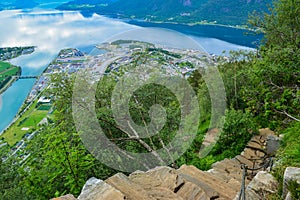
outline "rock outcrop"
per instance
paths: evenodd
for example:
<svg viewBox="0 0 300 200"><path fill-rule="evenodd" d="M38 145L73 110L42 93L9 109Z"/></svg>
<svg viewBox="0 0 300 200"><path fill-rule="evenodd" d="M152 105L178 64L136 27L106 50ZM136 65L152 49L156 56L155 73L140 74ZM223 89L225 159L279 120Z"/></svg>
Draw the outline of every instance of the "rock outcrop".
<svg viewBox="0 0 300 200"><path fill-rule="evenodd" d="M79 194L78 200L95 200L99 199L99 200L103 199L112 200L124 199L125 197L122 193L115 188L101 180L97 179L93 177L94 178L91 178L87 181L82 190L80 196Z"/></svg>
<svg viewBox="0 0 300 200"><path fill-rule="evenodd" d="M284 174L283 186L283 190L282 199L291 199L291 195L288 190L288 186L291 181L296 181L300 186L300 168L292 167L287 167Z"/></svg>
<svg viewBox="0 0 300 200"><path fill-rule="evenodd" d="M89 179L83 188L78 200L117 200L121 199L140 200L204 200L215 199L230 200L236 198L239 194L243 178L242 173L241 164L245 164L250 168L259 168L256 170L250 171L245 178L246 191L248 199L262 199L267 195L276 191L277 183L269 173L260 171L264 169L266 153L266 145L267 137L271 135L275 137L274 133L268 129L261 129L259 135L254 136L248 144L244 151L239 155L234 158L225 160L215 163L209 171L202 171L193 166L183 165L179 169L175 169L165 166L160 166L145 172L141 171L137 171L127 176L122 173L118 173L104 181L93 178Z"/></svg>
<svg viewBox="0 0 300 200"><path fill-rule="evenodd" d="M278 191L278 186L279 184L275 178L269 173L265 171L259 171L253 179L249 184L246 189L246 199L249 200L268 199L268 196L272 194L276 194Z"/></svg>

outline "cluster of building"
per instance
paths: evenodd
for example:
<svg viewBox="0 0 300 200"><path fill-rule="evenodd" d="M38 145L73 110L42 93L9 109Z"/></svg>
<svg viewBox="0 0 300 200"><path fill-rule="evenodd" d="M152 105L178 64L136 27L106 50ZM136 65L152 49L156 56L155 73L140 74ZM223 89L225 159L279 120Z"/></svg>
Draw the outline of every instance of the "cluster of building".
<svg viewBox="0 0 300 200"><path fill-rule="evenodd" d="M27 98L27 102L29 102L33 101L36 97L36 96L40 94L40 92L44 90L49 84L50 80L50 77L45 74L44 74L40 76L36 82Z"/></svg>
<svg viewBox="0 0 300 200"><path fill-rule="evenodd" d="M32 89L27 99L27 102L31 102L37 95L47 87L48 87L50 82L51 76L52 74L61 73L66 73L71 74L76 72L81 69L85 68L85 64L86 58L84 54L85 53L83 53L77 49L67 49L61 51L58 56L47 68L44 73L40 76L35 84Z"/></svg>
<svg viewBox="0 0 300 200"><path fill-rule="evenodd" d="M114 71L118 72L120 67L133 64L139 53L149 53L147 64L153 67L158 67L164 72L170 75L180 75L187 78L191 73L199 68L204 68L215 63L214 59L209 55L207 53L196 50L186 49L167 48L159 46L155 46L152 44L134 41L120 41L115 43L105 43L97 46L97 48L104 50L101 54L90 56L85 54L77 49L68 49L62 50L54 61L50 64L42 75L38 79L28 97L27 101L32 102L44 89L50 85L50 79L52 74L61 73L72 74L82 69L86 69L90 71L92 75L99 76ZM42 103L50 101L51 100L41 97L38 101ZM160 63L161 59L164 62Z"/></svg>
<svg viewBox="0 0 300 200"><path fill-rule="evenodd" d="M86 58L85 54L77 49L67 49L61 51L55 61L51 64L50 64L45 72L45 74L49 74L62 73L60 72L71 74L78 71L79 70L84 68L85 66Z"/></svg>
<svg viewBox="0 0 300 200"><path fill-rule="evenodd" d="M136 60L139 53L148 53L147 65L156 67L170 75L180 76L187 77L195 70L201 67L205 68L209 64L213 64L214 60L211 56L203 52L196 50L188 50L171 48L167 48L146 43L133 41L127 41L123 42L121 41L116 43L105 43L96 47L105 51L101 54L90 56L83 53L77 49L70 49L62 50L57 57L47 68L44 72L38 79L31 92L27 100L28 102L32 102L44 89L50 85L50 76L57 73L61 73L72 74L82 69L86 69L91 72L92 75L102 75L114 71L118 71L120 67L130 65ZM32 139L36 132L30 134L26 134L23 140L20 141L11 151L10 155L15 155L26 146L26 141ZM37 101L41 104L51 104L51 99L42 96ZM17 156L23 160L25 159L30 155L23 154ZM160 63L161 59L164 62Z"/></svg>
<svg viewBox="0 0 300 200"><path fill-rule="evenodd" d="M107 43L97 46L100 48L107 50L107 53L92 57L92 63L96 66L103 66L100 64L114 57L116 58L107 65L105 72L118 71L120 67L131 63L134 59L134 54L140 52L147 52L144 50L148 49L149 58L148 59L148 65L160 67L163 70L172 75L181 75L187 77L195 70L202 67L204 68L210 65L214 65L215 63L214 58L210 55L204 52L198 50L186 49L182 49L168 48L161 46L155 46L151 44L147 43L132 41L126 41L123 43L119 42L116 46L114 43ZM158 61L161 57L165 62L159 64ZM97 71L97 67L92 69L96 72Z"/></svg>
<svg viewBox="0 0 300 200"><path fill-rule="evenodd" d="M21 55L29 54L35 51L35 47L31 46L32 47L10 47L0 48L0 60L8 60L17 57Z"/></svg>

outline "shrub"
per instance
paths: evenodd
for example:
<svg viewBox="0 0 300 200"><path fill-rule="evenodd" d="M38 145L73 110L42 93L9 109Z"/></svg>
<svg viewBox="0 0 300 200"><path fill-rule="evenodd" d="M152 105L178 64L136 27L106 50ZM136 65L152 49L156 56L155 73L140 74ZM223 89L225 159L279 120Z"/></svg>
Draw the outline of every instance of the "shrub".
<svg viewBox="0 0 300 200"><path fill-rule="evenodd" d="M292 198L296 199L300 199L300 184L297 183L297 181L290 181L288 184L288 189L291 193Z"/></svg>
<svg viewBox="0 0 300 200"><path fill-rule="evenodd" d="M213 155L223 154L224 152L224 157L232 157L240 153L245 147L247 143L256 132L257 134L258 130L256 124L253 122L251 114L242 112L241 110L236 110L233 109L226 111L225 120L224 126L218 141L215 146L212 152Z"/></svg>

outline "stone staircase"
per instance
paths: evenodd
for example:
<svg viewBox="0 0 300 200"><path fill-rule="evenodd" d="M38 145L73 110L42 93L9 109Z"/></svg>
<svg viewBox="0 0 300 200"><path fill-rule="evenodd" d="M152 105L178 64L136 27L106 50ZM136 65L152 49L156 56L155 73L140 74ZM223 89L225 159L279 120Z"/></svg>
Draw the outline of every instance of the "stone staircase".
<svg viewBox="0 0 300 200"><path fill-rule="evenodd" d="M259 135L255 136L251 139L242 153L234 158L230 159L225 159L212 165L212 169L206 171L202 171L193 166L182 165L178 170L164 166L157 167L146 172L140 171L134 172L128 176L121 173L116 174L104 181L93 178L88 181L82 190L82 192L78 198L80 200L117 200L121 199L134 200L201 200L216 199L220 200L231 199L235 199L240 190L243 170L241 168L241 164L245 164L249 167L257 168L264 164L262 159L265 155L266 139L275 133L267 129L261 129ZM247 186L253 177L259 170L247 174L246 184ZM64 197L59 197L60 200L64 199Z"/></svg>

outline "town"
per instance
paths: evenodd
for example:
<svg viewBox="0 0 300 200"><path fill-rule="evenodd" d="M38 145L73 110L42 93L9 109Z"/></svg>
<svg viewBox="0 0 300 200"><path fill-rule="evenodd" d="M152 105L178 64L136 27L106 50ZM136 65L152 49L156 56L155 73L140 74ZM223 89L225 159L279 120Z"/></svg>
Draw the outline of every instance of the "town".
<svg viewBox="0 0 300 200"><path fill-rule="evenodd" d="M25 150L28 142L38 133L40 128L51 121L53 111L52 104L52 97L47 95L46 90L51 88L51 76L62 73L67 76L69 76L81 70L88 70L92 76L97 77L105 75L113 72L118 73L119 69L131 67L136 59L143 54L149 57L147 64L153 67L160 67L159 70L170 76L180 76L187 79L194 70L217 64L215 58L208 54L199 50L167 48L160 45L156 45L144 42L128 40L119 40L114 42L99 44L95 48L101 50L102 53L95 55L90 55L75 48L70 48L61 50L56 58L50 63L41 76L37 77L36 82L26 100L18 115L8 129L3 131L1 135L0 148L7 148L9 152L6 157L2 158L4 160L11 156L15 156L20 162L24 162L30 155Z"/></svg>

